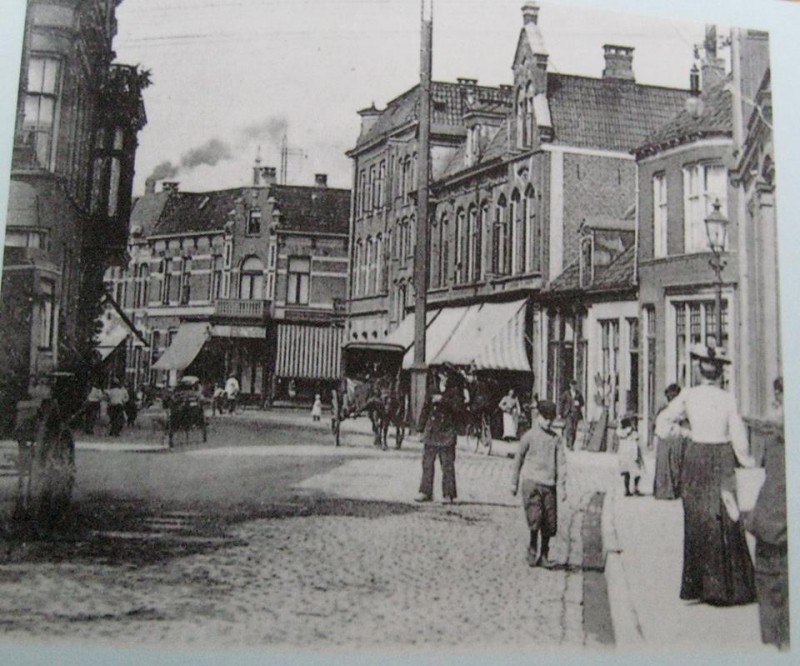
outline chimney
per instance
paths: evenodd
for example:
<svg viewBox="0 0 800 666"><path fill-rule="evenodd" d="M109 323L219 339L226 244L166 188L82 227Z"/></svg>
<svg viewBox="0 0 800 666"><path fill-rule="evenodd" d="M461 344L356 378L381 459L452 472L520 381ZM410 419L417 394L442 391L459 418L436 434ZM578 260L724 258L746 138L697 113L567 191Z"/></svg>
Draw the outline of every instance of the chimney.
<svg viewBox="0 0 800 666"><path fill-rule="evenodd" d="M254 168L254 180L253 185L257 187L261 186L274 185L277 181L277 168L268 166L262 167L257 164Z"/></svg>
<svg viewBox="0 0 800 666"><path fill-rule="evenodd" d="M148 178L145 182L145 195L155 194L156 185L156 181L152 178Z"/></svg>
<svg viewBox="0 0 800 666"><path fill-rule="evenodd" d="M615 79L620 80L635 81L635 78L632 65L634 47L607 44L603 46L605 61L605 67L602 75L604 79Z"/></svg>
<svg viewBox="0 0 800 666"><path fill-rule="evenodd" d="M524 25L534 24L534 25L538 24L538 20L539 6L533 2L528 2L522 7L523 21Z"/></svg>
<svg viewBox="0 0 800 666"><path fill-rule="evenodd" d="M179 191L179 182L175 181L164 181L162 184L162 191L174 193Z"/></svg>
<svg viewBox="0 0 800 666"><path fill-rule="evenodd" d="M357 112L361 117L361 136L366 135L374 125L382 113L375 106L374 101L371 106Z"/></svg>
<svg viewBox="0 0 800 666"><path fill-rule="evenodd" d="M704 45L704 55L701 67L701 80L702 90L706 91L721 81L725 78L725 64L723 59L717 57L717 35L716 26L710 25L706 27Z"/></svg>
<svg viewBox="0 0 800 666"><path fill-rule="evenodd" d="M321 188L327 188L327 174L319 173L315 175L315 186Z"/></svg>
<svg viewBox="0 0 800 666"><path fill-rule="evenodd" d="M479 81L477 79L465 78L456 78L459 85L467 87L475 87Z"/></svg>
<svg viewBox="0 0 800 666"><path fill-rule="evenodd" d="M698 68L695 63L690 70L690 94L693 96L698 96L700 93L700 73Z"/></svg>

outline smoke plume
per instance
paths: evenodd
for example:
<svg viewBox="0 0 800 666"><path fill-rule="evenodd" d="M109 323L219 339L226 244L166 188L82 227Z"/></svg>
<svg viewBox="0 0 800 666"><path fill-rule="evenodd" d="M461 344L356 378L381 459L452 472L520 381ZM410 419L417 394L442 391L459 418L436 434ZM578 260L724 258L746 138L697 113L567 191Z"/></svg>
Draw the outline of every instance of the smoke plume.
<svg viewBox="0 0 800 666"><path fill-rule="evenodd" d="M184 153L181 159L181 166L186 169L191 169L203 165L213 166L221 161L231 159L233 154L229 146L224 142L216 138L212 138L205 143Z"/></svg>
<svg viewBox="0 0 800 666"><path fill-rule="evenodd" d="M243 138L246 142L267 141L278 146L288 131L288 122L286 118L282 116L271 116L260 122L251 124L243 128L241 133Z"/></svg>
<svg viewBox="0 0 800 666"><path fill-rule="evenodd" d="M177 174L179 170L179 167L175 165L170 161L164 161L157 165L149 177L148 180L156 181L174 178Z"/></svg>

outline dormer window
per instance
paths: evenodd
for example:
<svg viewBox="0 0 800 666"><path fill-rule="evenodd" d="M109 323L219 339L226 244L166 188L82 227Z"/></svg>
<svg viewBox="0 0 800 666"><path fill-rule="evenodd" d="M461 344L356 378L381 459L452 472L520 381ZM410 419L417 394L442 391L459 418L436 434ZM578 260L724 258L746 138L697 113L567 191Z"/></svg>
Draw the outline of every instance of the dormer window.
<svg viewBox="0 0 800 666"><path fill-rule="evenodd" d="M594 267L593 254L594 246L593 240L589 235L581 240L580 273L579 283L581 288L586 288L590 286L593 281L593 273Z"/></svg>
<svg viewBox="0 0 800 666"><path fill-rule="evenodd" d="M254 209L249 212L247 224L247 235L259 235L261 232L261 222L262 214L260 209Z"/></svg>

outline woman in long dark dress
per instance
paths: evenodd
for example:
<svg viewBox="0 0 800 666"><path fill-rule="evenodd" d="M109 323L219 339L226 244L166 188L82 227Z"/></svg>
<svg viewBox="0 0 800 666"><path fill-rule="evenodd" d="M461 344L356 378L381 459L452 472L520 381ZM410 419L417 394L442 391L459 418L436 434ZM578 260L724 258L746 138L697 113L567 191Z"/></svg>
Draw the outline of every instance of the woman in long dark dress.
<svg viewBox="0 0 800 666"><path fill-rule="evenodd" d="M698 361L702 380L698 386L686 389L664 409L661 428L685 419L690 423L691 437L684 455L681 482L681 496L684 508L684 557L680 599L698 600L715 605L732 605L750 603L755 600L754 574L741 522L732 520L723 504L721 492L735 488L735 469L737 462L744 467L755 467L755 460L750 456L746 432L732 395L717 386L728 360L719 350L696 344L690 352Z"/></svg>

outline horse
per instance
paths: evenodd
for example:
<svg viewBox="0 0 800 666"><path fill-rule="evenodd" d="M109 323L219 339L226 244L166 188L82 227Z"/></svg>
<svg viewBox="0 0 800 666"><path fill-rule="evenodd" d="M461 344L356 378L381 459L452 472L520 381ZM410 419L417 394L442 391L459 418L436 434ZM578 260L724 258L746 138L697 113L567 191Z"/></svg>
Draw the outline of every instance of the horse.
<svg viewBox="0 0 800 666"><path fill-rule="evenodd" d="M353 418L366 412L370 420L375 437L374 445L387 451L388 429L392 425L396 427L395 448L400 450L405 434L406 408L405 396L400 388L399 376L394 379L385 376L366 380L346 379L344 390L334 391L335 406L332 427L337 447L340 442L340 423L345 418Z"/></svg>
<svg viewBox="0 0 800 666"><path fill-rule="evenodd" d="M479 450L482 444L485 448L488 456L491 452L492 444L491 423L503 394L502 389L497 381L491 378L472 375L467 377L466 388L469 395L469 401L466 406L466 433L469 439L475 438L475 452Z"/></svg>

